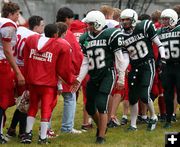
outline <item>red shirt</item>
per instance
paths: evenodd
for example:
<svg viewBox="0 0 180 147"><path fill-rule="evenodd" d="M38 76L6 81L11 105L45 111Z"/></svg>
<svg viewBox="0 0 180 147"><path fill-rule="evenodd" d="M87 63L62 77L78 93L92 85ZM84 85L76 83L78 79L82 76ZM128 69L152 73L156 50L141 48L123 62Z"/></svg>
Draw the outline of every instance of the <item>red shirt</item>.
<svg viewBox="0 0 180 147"><path fill-rule="evenodd" d="M31 36L27 38L24 48L24 60L25 74L26 82L29 84L38 85L53 86L57 86L58 76L60 76L63 80L69 84L70 84L75 80L75 76L72 73L71 51L71 47L69 45L64 39L58 38L50 38L41 49L38 50L38 42L41 36L36 34Z"/></svg>
<svg viewBox="0 0 180 147"><path fill-rule="evenodd" d="M71 61L73 65L72 68L73 74L77 76L79 73L83 58L83 52L82 54L81 48L78 42L77 42L76 38L73 33L69 30L68 30L65 37L65 41L66 39L71 46L72 48L72 59ZM62 84L63 88L63 92L71 92L70 90L70 86L72 86L67 84Z"/></svg>

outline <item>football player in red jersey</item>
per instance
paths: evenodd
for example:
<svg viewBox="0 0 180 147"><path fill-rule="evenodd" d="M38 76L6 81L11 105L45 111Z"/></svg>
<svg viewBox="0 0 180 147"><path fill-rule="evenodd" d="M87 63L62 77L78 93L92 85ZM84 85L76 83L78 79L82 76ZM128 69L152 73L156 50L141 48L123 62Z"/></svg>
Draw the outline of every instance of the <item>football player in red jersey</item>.
<svg viewBox="0 0 180 147"><path fill-rule="evenodd" d="M24 64L23 49L25 42L27 38L28 37L34 34L38 34L36 33L42 34L44 30L44 21L42 17L40 16L31 16L28 21L29 27L29 29L22 27L21 26L17 28L17 34L16 32L17 38L17 42L15 46L13 47L14 51L14 56L16 60L16 62L22 73L24 76ZM15 111L13 116L12 121L6 135L7 139L9 139L16 136L16 127L19 121L19 136L20 138L24 135L26 126L26 122L27 112L26 112L19 107L17 107L17 108ZM26 99L27 97L22 96L23 93L26 89L27 91L27 85L25 85L21 86L16 84L16 88L18 99ZM25 93L27 93L26 91Z"/></svg>
<svg viewBox="0 0 180 147"><path fill-rule="evenodd" d="M15 22L17 21L19 15L19 11L20 9L18 5L18 4L10 2L11 3L5 3L3 7L2 8L2 17L4 17L0 19L0 46L0 82L1 80L0 89L0 138L0 144L3 144L7 142L4 138L2 130L4 115L5 117L5 110L9 107L15 104L14 96L14 74L15 72L18 82L18 84L22 85L26 82L18 67L13 56L12 51L12 47L15 45L16 41L16 33L17 27ZM14 72L12 70L13 68Z"/></svg>
<svg viewBox="0 0 180 147"><path fill-rule="evenodd" d="M38 105L41 100L41 123L40 134L38 142L40 144L45 144L49 143L47 140L47 136L48 123L51 116L52 108L52 104L56 98L57 94L57 85L59 75L66 83L70 84L74 81L74 77L70 69L72 69L71 56L71 48L69 44L64 39L58 38L48 38L41 35L33 35L28 37L25 44L24 49L24 59L25 75L26 81L29 86L30 96L30 104L28 112L26 131L25 137L20 142L27 144L31 143L32 139L32 132L33 126L38 109ZM50 31L57 36L58 30L56 24L52 24L45 27L45 34Z"/></svg>

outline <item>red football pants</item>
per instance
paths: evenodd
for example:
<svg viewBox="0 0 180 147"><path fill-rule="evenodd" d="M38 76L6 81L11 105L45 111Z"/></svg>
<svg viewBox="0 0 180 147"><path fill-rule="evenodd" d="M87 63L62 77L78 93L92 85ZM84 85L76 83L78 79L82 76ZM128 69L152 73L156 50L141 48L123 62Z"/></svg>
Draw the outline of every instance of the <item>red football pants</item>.
<svg viewBox="0 0 180 147"><path fill-rule="evenodd" d="M15 104L14 91L14 85L15 87L14 78L14 73L10 65L7 60L0 60L0 107L4 110L5 110L9 107L14 105Z"/></svg>
<svg viewBox="0 0 180 147"><path fill-rule="evenodd" d="M50 116L51 118L51 113L55 106L54 107L55 103L57 94L57 87L42 86L36 85L31 85L29 86L30 96L30 104L28 112L28 116L30 116L35 117L37 113L38 109L38 105L40 101L41 103L41 121L44 121L49 122Z"/></svg>

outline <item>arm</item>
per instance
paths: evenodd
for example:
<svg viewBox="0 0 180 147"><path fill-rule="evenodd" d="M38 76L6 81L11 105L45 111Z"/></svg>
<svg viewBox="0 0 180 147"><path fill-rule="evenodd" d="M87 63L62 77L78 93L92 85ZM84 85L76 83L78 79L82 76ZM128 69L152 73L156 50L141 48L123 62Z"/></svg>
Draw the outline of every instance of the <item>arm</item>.
<svg viewBox="0 0 180 147"><path fill-rule="evenodd" d="M160 41L158 36L157 36L152 40L158 47L161 58L165 59L165 50L161 42L162 41Z"/></svg>
<svg viewBox="0 0 180 147"><path fill-rule="evenodd" d="M71 92L76 92L78 90L81 83L85 77L88 72L89 64L88 57L84 56L83 61L81 66L79 75L71 87Z"/></svg>
<svg viewBox="0 0 180 147"><path fill-rule="evenodd" d="M16 75L18 80L18 84L20 85L24 85L25 84L25 80L21 72L16 63L11 50L11 43L3 40L2 42L4 53L9 63L13 69Z"/></svg>
<svg viewBox="0 0 180 147"><path fill-rule="evenodd" d="M61 94L63 89L62 84L62 82L59 78L57 86L58 90L58 95L60 95Z"/></svg>
<svg viewBox="0 0 180 147"><path fill-rule="evenodd" d="M121 86L124 85L125 76L125 72L129 64L129 57L128 53L122 53L122 50L119 50L115 52L115 61L118 77L119 77L117 83L121 85Z"/></svg>
<svg viewBox="0 0 180 147"><path fill-rule="evenodd" d="M82 81L85 77L88 72L89 64L88 57L84 56L82 64L80 70L79 77L78 75L77 79L81 84Z"/></svg>
<svg viewBox="0 0 180 147"><path fill-rule="evenodd" d="M57 68L56 66L58 76L61 77L62 81L63 81L68 84L72 84L74 81L76 79L74 74L73 73L72 62L72 58L71 49L69 45L65 43L60 45L62 46L60 47L61 49L60 48L61 52L59 54L57 61Z"/></svg>

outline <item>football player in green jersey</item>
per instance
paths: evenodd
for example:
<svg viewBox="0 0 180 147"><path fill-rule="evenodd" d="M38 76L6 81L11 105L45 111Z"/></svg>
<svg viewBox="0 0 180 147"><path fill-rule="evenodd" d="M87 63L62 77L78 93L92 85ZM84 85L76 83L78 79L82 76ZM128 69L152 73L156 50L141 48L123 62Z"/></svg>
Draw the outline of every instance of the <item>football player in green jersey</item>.
<svg viewBox="0 0 180 147"><path fill-rule="evenodd" d="M180 25L176 25L178 20L178 14L172 9L166 9L162 11L161 16L162 28L157 31L159 37L165 48L166 63L167 63L166 67L165 68L161 73L162 85L164 89L164 94L166 106L166 111L167 115L166 122L164 126L164 128L168 128L171 127L171 118L173 113L174 107L173 101L174 97L174 89L176 88L178 103L180 103Z"/></svg>
<svg viewBox="0 0 180 147"><path fill-rule="evenodd" d="M150 114L150 119L148 123L147 130L151 131L155 129L157 121L157 117L154 110L153 102L150 96L150 93L154 77L155 72L154 53L153 55L152 42L153 42L158 46L162 61L165 63L165 55L164 48L157 35L154 27L151 21L147 20L144 20L140 22L138 22L138 16L136 12L134 10L130 9L126 9L121 12L121 23L124 30L121 35L120 39L122 42L124 48L124 52L128 52L130 58L131 70L128 76L129 93L129 97L131 117L131 122L130 127L127 129L132 131L137 130L136 121L137 121L138 109L138 99L140 98L142 102L146 104L149 110Z"/></svg>
<svg viewBox="0 0 180 147"><path fill-rule="evenodd" d="M114 85L115 79L114 64L116 64L117 72L119 78L116 87L119 89L124 88L124 81L125 71L127 67L129 62L129 58L127 53L123 54L120 48L121 45L119 41L120 30L115 28L107 28L106 24L105 17L100 11L90 11L86 16L83 21L87 23L89 31L84 34L80 37L80 43L84 53L84 57L79 76L78 76L77 80L72 89L76 89L88 71L90 79L87 83L87 89L86 87L87 94L87 98L86 109L89 115L91 115L97 126L96 143L100 144L104 143L105 139L104 138L107 126L107 112L108 100L112 89Z"/></svg>

